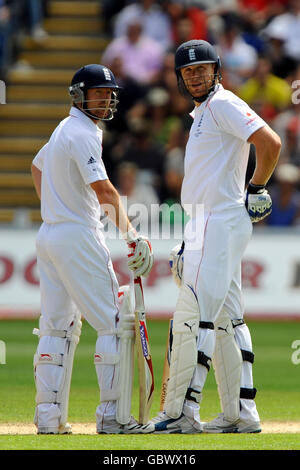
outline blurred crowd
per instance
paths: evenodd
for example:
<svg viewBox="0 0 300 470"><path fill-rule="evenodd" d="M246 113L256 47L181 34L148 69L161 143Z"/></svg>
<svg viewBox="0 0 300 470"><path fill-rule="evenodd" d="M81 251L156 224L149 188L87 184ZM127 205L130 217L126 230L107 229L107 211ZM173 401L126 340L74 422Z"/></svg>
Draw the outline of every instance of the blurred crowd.
<svg viewBox="0 0 300 470"><path fill-rule="evenodd" d="M127 196L132 203L153 201L168 206L179 203L184 164L184 151L191 122L190 112L193 107L192 102L180 95L174 71L174 52L180 43L193 39L204 39L215 45L221 58L223 86L242 98L281 136L282 150L278 167L269 183L268 188L273 197L274 208L272 214L265 223L269 225L283 226L300 225L300 0L98 0L101 4L101 15L104 25L104 31L98 32L109 38L109 43L99 60L113 71L120 87L118 111L112 121L107 121L104 126L104 160L112 180L122 195ZM14 32L24 31L37 40L47 35L42 26L44 17L47 13L47 0L0 0L0 75L14 59L14 50L19 46L7 38L15 37ZM255 149L251 147L247 177L247 181L251 176L255 163ZM173 218L181 220L180 210Z"/></svg>
<svg viewBox="0 0 300 470"><path fill-rule="evenodd" d="M222 85L246 101L282 138L282 150L278 167L268 185L274 205L272 214L264 224L279 226L300 225L300 0L164 0L144 0L138 1L102 0L102 13L105 19L106 31L110 41L99 61L112 69L120 86L118 113L114 119L107 123L104 144L105 160L113 180L121 193L130 197L132 202L149 198L154 189L157 200L170 206L179 202L184 163L184 150L191 122L189 113L194 105L178 93L176 77L174 73L174 52L180 43L193 39L204 39L214 44L220 56L222 65ZM255 163L255 149L251 147L247 178L251 177ZM131 174L130 178L124 177L124 170Z"/></svg>
<svg viewBox="0 0 300 470"><path fill-rule="evenodd" d="M0 0L0 79L5 80L7 70L17 63L18 54L23 41L24 34L28 34L38 40L46 36L47 34L42 25L47 9L47 0Z"/></svg>

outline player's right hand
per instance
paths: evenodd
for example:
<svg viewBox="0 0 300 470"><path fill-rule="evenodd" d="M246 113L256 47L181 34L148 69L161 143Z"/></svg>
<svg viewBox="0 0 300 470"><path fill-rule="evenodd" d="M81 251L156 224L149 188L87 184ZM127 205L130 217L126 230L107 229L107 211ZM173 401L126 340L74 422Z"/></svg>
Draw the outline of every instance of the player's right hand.
<svg viewBox="0 0 300 470"><path fill-rule="evenodd" d="M129 250L128 259L128 266L130 270L132 270L135 277L142 276L147 277L152 269L153 263L153 253L151 244L147 237L139 235L133 230L130 230L124 237L127 242Z"/></svg>
<svg viewBox="0 0 300 470"><path fill-rule="evenodd" d="M262 220L269 215L272 211L272 200L268 192L264 186L257 186L249 183L246 193L246 197L245 204L251 220L254 223L258 222Z"/></svg>

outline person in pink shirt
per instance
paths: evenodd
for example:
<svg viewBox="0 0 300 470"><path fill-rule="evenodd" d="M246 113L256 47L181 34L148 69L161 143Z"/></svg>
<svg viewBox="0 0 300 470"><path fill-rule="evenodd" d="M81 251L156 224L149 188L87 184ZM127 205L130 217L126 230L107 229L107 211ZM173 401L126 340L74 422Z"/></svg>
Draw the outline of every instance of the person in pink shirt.
<svg viewBox="0 0 300 470"><path fill-rule="evenodd" d="M124 74L134 79L139 83L148 84L155 82L157 76L163 66L164 50L158 42L145 35L144 36L142 25L138 20L135 20L129 24L126 31L126 36L114 39L107 47L102 57L102 63L107 65L113 62L115 58L120 56L123 57Z"/></svg>

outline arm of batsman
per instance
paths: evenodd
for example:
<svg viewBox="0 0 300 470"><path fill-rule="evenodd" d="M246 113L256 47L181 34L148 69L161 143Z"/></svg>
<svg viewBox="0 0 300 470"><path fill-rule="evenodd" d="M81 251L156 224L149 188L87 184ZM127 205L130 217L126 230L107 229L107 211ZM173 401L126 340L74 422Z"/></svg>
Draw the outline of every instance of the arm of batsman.
<svg viewBox="0 0 300 470"><path fill-rule="evenodd" d="M133 230L129 230L124 236L129 248L128 261L128 265L129 269L133 271L135 277L142 276L147 277L152 269L153 263L153 253L151 244L147 237L139 235Z"/></svg>
<svg viewBox="0 0 300 470"><path fill-rule="evenodd" d="M272 200L268 192L264 186L255 186L250 183L247 189L246 193L246 197L245 204L251 220L254 223L258 222L262 220L269 215L272 211Z"/></svg>

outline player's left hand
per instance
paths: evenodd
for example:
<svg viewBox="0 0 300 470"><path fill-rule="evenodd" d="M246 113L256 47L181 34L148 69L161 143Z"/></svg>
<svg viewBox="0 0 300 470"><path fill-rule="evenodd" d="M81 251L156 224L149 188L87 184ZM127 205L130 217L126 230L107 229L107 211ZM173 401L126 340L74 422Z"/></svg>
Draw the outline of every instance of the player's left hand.
<svg viewBox="0 0 300 470"><path fill-rule="evenodd" d="M135 277L142 276L147 277L152 269L153 263L153 253L151 244L147 237L139 235L134 231L130 230L124 237L127 242L129 250L128 259L128 265L129 269L133 271Z"/></svg>
<svg viewBox="0 0 300 470"><path fill-rule="evenodd" d="M171 250L169 259L169 263L173 278L178 287L181 287L183 272L183 265L184 257L183 253L184 253L185 242L183 240L182 244L177 245Z"/></svg>
<svg viewBox="0 0 300 470"><path fill-rule="evenodd" d="M254 223L258 222L262 220L269 215L272 211L272 200L268 192L265 188L265 186L260 186L249 183L246 193L246 197L245 204L251 220Z"/></svg>

